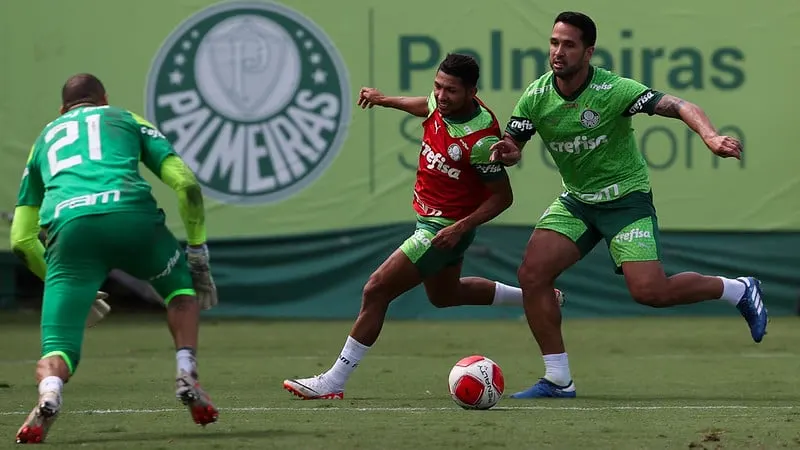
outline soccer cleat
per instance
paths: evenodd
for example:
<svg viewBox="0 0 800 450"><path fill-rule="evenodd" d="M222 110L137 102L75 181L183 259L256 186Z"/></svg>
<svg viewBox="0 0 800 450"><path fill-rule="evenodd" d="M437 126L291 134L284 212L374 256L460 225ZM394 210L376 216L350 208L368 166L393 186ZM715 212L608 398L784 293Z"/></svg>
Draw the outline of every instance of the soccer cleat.
<svg viewBox="0 0 800 450"><path fill-rule="evenodd" d="M202 389L197 379L196 373L191 374L181 371L176 379L176 396L183 404L187 406L194 422L202 426L218 421L218 412L207 393Z"/></svg>
<svg viewBox="0 0 800 450"><path fill-rule="evenodd" d="M558 289L554 289L555 294L559 305L561 307L563 307L566 301L566 297L563 292Z"/></svg>
<svg viewBox="0 0 800 450"><path fill-rule="evenodd" d="M35 444L44 442L50 427L54 423L58 416L60 408L60 399L57 394L49 392L40 396L39 403L31 412L19 430L16 436L16 444Z"/></svg>
<svg viewBox="0 0 800 450"><path fill-rule="evenodd" d="M745 284L745 292L736 307L747 322L751 333L752 339L757 343L761 342L765 334L768 320L768 312L762 300L761 282L757 279L753 277L741 277L736 279Z"/></svg>
<svg viewBox="0 0 800 450"><path fill-rule="evenodd" d="M548 398L576 398L576 390L574 382L571 381L567 386L559 386L543 378L541 378L538 382L526 390L515 393L510 396L510 398L517 399Z"/></svg>
<svg viewBox="0 0 800 450"><path fill-rule="evenodd" d="M344 398L344 390L331 388L324 378L324 374L309 378L284 380L283 385L284 389L296 396L304 400L340 400Z"/></svg>

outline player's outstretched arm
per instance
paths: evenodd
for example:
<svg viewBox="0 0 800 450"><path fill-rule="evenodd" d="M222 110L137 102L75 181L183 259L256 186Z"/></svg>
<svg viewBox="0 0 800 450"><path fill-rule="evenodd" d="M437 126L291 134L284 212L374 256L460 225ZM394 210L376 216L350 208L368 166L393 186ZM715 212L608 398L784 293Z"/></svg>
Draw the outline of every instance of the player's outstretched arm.
<svg viewBox="0 0 800 450"><path fill-rule="evenodd" d="M12 252L19 257L30 271L44 281L46 274L46 265L44 257L45 249L39 238L39 208L34 206L16 206L10 232Z"/></svg>
<svg viewBox="0 0 800 450"><path fill-rule="evenodd" d="M736 139L728 136L720 136L703 109L692 103L671 95L663 95L654 108L654 113L664 117L681 119L691 129L701 137L708 148L720 157L732 157L740 159L743 145Z"/></svg>
<svg viewBox="0 0 800 450"><path fill-rule="evenodd" d="M386 96L377 89L369 87L362 87L359 94L358 104L362 109L371 108L376 105L400 110L418 117L427 117L429 112L428 103L428 97Z"/></svg>
<svg viewBox="0 0 800 450"><path fill-rule="evenodd" d="M190 246L200 246L206 243L206 236L204 203L201 188L190 168L177 155L170 155L164 159L160 169L159 178L175 192L178 198L179 212L187 234L187 241Z"/></svg>

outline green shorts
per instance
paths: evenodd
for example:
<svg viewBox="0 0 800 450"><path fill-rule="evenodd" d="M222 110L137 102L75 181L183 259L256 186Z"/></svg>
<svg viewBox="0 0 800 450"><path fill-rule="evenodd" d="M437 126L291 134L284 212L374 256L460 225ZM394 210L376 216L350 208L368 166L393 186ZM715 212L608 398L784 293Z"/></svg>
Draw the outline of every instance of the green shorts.
<svg viewBox="0 0 800 450"><path fill-rule="evenodd" d="M657 218L651 192L633 192L613 201L596 204L587 204L566 193L559 197L547 208L535 228L553 230L566 236L576 243L583 257L591 251L602 238L606 241L618 274L622 273L621 267L623 262L653 261L662 259Z"/></svg>
<svg viewBox="0 0 800 450"><path fill-rule="evenodd" d="M419 270L423 278L437 273L447 267L461 264L466 251L472 243L476 234L474 229L465 234L454 248L445 250L434 247L431 241L438 231L455 222L447 219L419 216L418 214L415 232L400 246L400 250L404 253Z"/></svg>
<svg viewBox="0 0 800 450"><path fill-rule="evenodd" d="M60 226L55 236L50 236L45 255L47 265L41 321L42 357L58 355L65 359L72 372L79 362L86 317L98 291L112 269L117 268L133 276L150 282L156 291L168 302L177 295L195 295L190 274L179 243L165 225L163 213L133 212L116 212L107 214L77 217Z"/></svg>

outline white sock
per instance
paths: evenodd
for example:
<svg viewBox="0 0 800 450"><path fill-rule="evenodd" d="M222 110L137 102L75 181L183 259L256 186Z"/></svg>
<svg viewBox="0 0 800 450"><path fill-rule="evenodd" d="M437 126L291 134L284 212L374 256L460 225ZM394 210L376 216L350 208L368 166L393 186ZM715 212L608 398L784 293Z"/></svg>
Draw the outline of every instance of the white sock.
<svg viewBox="0 0 800 450"><path fill-rule="evenodd" d="M40 382L38 387L40 396L46 393L56 393L59 404L56 406L60 407L61 397L63 386L63 380L56 376L47 376Z"/></svg>
<svg viewBox="0 0 800 450"><path fill-rule="evenodd" d="M543 355L546 372L544 378L553 383L559 386L564 387L568 386L572 380L570 372L567 353L562 353L556 354Z"/></svg>
<svg viewBox="0 0 800 450"><path fill-rule="evenodd" d="M179 374L182 370L183 371L189 374L196 374L196 360L193 349L187 348L182 348L177 351L176 356L177 366Z"/></svg>
<svg viewBox="0 0 800 450"><path fill-rule="evenodd" d="M360 343L349 335L339 356L332 367L324 374L327 382L334 388L343 389L348 379L370 347Z"/></svg>
<svg viewBox="0 0 800 450"><path fill-rule="evenodd" d="M723 292L720 299L724 300L735 306L736 306L743 296L747 287L742 281L722 277L718 277L723 281Z"/></svg>
<svg viewBox="0 0 800 450"><path fill-rule="evenodd" d="M495 292L492 304L494 306L523 306L523 299L522 292L520 288L507 285L499 282L495 282Z"/></svg>

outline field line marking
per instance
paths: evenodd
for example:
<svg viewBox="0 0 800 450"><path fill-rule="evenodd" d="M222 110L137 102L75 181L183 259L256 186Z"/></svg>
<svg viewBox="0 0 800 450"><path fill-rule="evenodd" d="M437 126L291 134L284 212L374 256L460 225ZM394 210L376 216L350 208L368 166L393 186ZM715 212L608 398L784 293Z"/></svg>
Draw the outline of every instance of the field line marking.
<svg viewBox="0 0 800 450"><path fill-rule="evenodd" d="M675 410L698 410L702 411L723 410L792 410L798 408L794 406L758 406L736 405L657 405L649 406L621 405L619 406L576 407L536 406L511 406L503 407L499 406L492 409L499 411L581 411L589 412L596 411L652 411ZM324 407L240 407L220 408L220 412L380 412L423 412L446 411L462 411L459 407L452 407ZM181 412L186 410L182 408L162 408L160 409L103 409L70 411L65 409L64 414L98 415L117 414L151 414ZM0 416L27 415L30 411L0 411Z"/></svg>

